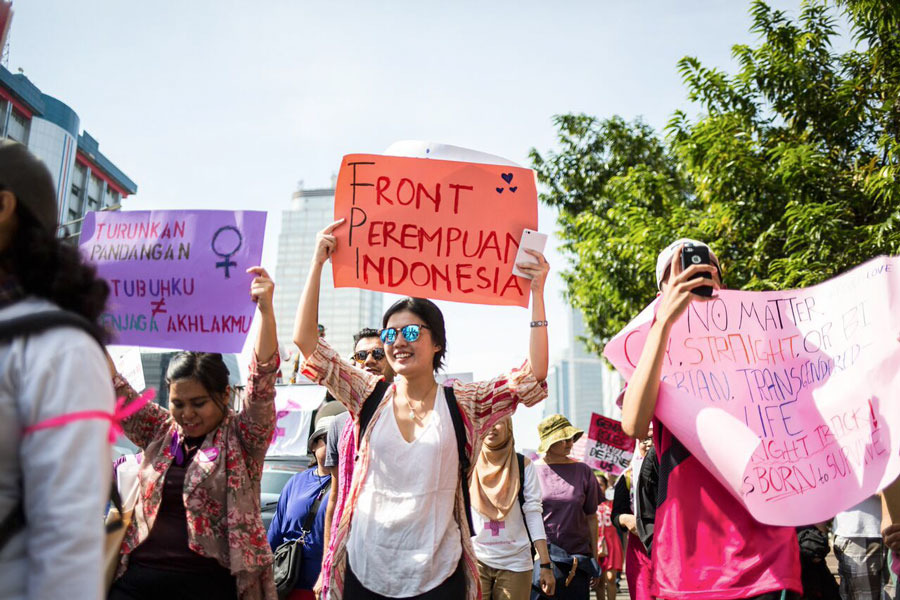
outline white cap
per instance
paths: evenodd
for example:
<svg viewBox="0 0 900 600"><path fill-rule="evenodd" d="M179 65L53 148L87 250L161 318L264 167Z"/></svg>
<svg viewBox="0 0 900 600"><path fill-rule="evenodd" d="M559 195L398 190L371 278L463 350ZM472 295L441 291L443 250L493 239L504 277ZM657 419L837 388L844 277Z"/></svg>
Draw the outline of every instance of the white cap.
<svg viewBox="0 0 900 600"><path fill-rule="evenodd" d="M658 289L661 290L661 285L663 276L667 268L671 262L679 246L684 245L690 245L704 247L711 251L708 245L703 242L687 238L682 238L673 242L658 254L656 266L656 280Z"/></svg>

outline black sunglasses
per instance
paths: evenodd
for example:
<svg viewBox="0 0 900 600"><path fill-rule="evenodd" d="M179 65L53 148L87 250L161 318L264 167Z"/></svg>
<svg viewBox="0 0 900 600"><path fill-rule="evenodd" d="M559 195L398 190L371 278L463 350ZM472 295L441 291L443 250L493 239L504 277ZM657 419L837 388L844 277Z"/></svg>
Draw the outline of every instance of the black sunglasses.
<svg viewBox="0 0 900 600"><path fill-rule="evenodd" d="M367 359L370 353L376 362L385 358L385 351L381 348L375 348L371 350L362 350L354 352L353 358L359 363L364 363Z"/></svg>

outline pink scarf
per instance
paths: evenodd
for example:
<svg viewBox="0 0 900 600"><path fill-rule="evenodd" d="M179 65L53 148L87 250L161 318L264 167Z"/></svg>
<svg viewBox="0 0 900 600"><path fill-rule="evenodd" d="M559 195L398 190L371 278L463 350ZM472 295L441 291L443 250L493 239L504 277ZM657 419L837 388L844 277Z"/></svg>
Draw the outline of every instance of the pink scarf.
<svg viewBox="0 0 900 600"><path fill-rule="evenodd" d="M329 582L333 564L336 537L345 506L345 501L350 492L354 469L357 444L355 437L355 422L352 418L348 418L342 431L338 445L339 461L338 465L339 483L338 491L331 529L329 546L325 551L322 566L322 579L323 583L322 598L327 598Z"/></svg>

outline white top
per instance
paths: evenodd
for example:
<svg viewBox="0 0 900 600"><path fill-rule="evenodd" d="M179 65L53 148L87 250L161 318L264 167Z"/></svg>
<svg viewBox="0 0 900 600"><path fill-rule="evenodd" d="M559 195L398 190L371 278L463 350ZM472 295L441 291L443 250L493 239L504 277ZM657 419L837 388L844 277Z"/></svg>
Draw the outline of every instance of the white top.
<svg viewBox="0 0 900 600"><path fill-rule="evenodd" d="M352 519L347 547L350 567L365 589L387 597L404 597L417 595L437 587L456 571L462 552L461 535L453 513L459 478L459 461L456 436L442 388L438 386L433 411L424 429L412 443L402 437L391 405L371 426L369 467Z"/></svg>
<svg viewBox="0 0 900 600"><path fill-rule="evenodd" d="M869 538L881 538L881 524L882 510L881 501L878 496L873 495L850 509L836 515L834 521L834 534L846 538L856 537Z"/></svg>
<svg viewBox="0 0 900 600"><path fill-rule="evenodd" d="M11 511L25 491L27 528L11 538L0 552L0 598L11 600L56 598L63 595L69 600L99 600L106 597L103 573L103 513L109 496L112 467L107 433L110 421L96 419L84 420L21 437L21 429L53 417L79 411L96 410L112 413L114 392L106 362L99 345L80 329L56 328L0 345L0 520ZM27 299L0 310L0 320L58 308L40 299Z"/></svg>
<svg viewBox="0 0 900 600"><path fill-rule="evenodd" d="M487 519L473 508L472 513L473 525L477 534L472 539L475 552L479 561L492 568L517 572L533 571L533 561L528 536L530 532L532 540L546 539L542 515L542 490L533 464L529 462L524 471L524 488L525 502L521 510L518 498L504 520L494 521ZM524 521L522 515L523 509L526 515ZM526 521L528 527L527 532L525 528Z"/></svg>

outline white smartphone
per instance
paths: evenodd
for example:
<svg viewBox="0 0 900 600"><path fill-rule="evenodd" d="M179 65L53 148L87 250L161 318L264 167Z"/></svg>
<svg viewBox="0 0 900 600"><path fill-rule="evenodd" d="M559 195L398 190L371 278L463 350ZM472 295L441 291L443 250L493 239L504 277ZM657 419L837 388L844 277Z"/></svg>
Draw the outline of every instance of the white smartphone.
<svg viewBox="0 0 900 600"><path fill-rule="evenodd" d="M530 229L524 229L522 234L512 270L513 274L524 278L531 279L531 276L521 271L516 265L519 263L526 263L528 262L537 263L537 260L531 255L525 252L526 249L534 250L543 253L548 237L547 235Z"/></svg>

